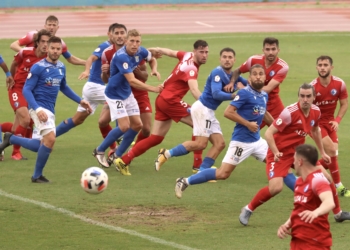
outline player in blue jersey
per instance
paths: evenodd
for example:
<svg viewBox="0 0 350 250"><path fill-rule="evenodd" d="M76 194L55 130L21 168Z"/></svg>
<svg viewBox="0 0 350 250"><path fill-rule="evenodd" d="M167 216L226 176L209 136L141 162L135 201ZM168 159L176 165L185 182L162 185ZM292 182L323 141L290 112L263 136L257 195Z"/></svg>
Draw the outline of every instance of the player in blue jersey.
<svg viewBox="0 0 350 250"><path fill-rule="evenodd" d="M54 145L56 137L55 132L55 112L54 108L56 103L57 96L59 91L63 92L69 98L83 106L90 113L91 107L87 101L82 99L72 91L66 82L66 69L63 63L58 60L62 52L62 43L60 37L51 37L48 42L48 54L46 58L33 65L29 73L23 89L23 93L28 103L30 116L33 120L38 131L42 137L42 141L15 136L10 133L5 133L3 141L0 145L0 151L12 144L16 144L38 153L34 173L30 180L35 183L46 183L50 181L41 175Z"/></svg>
<svg viewBox="0 0 350 250"><path fill-rule="evenodd" d="M164 149L160 149L155 164L156 171L159 171L162 165L171 157L181 156L187 154L192 151L199 150L204 150L207 146L209 140L213 143L212 147L210 148L199 169L203 170L209 168L214 165L215 160L225 147L225 143L219 123L215 116L215 111L222 102L227 100L231 100L235 97L235 93L226 93L223 88L229 83L232 75L232 70L235 60L235 51L231 48L225 48L220 51L220 66L216 67L210 74L208 78L203 92L198 100L191 106L191 116L193 123L193 134L196 138L195 141L187 141L169 150ZM247 85L247 80L241 77L236 81L235 85L242 84L241 88ZM195 173L198 169L193 169Z"/></svg>
<svg viewBox="0 0 350 250"><path fill-rule="evenodd" d="M157 87L148 85L135 78L133 71L144 59L149 62L151 69L151 75L156 75L160 80L160 76L157 70L157 61L147 49L141 46L141 34L136 29L128 31L127 39L124 47L120 48L115 54L111 62L110 69L110 77L105 92L105 97L110 109L111 121L118 120L118 126L111 131L100 145L94 149L93 154L103 167L109 167L105 157L105 151L109 145L124 135L123 140L114 155L121 156L130 145L139 131L142 127L142 123L140 117L140 111L137 102L132 93L131 86L138 89L158 93L162 90L162 84ZM128 167L117 169L124 175L130 175Z"/></svg>
<svg viewBox="0 0 350 250"><path fill-rule="evenodd" d="M187 178L180 178L176 179L175 194L177 198L181 198L183 192L188 186L203 183L212 180L224 180L228 178L237 165L250 156L252 156L261 161L265 160L268 148L267 142L260 137L260 129L259 127L263 120L268 124L271 124L273 120L272 116L266 111L266 104L268 100L268 94L262 90L266 76L262 65L257 64L250 67L249 85L239 91L233 100L224 112L224 116L236 123L230 144L222 163L221 167L217 169L209 168Z"/></svg>

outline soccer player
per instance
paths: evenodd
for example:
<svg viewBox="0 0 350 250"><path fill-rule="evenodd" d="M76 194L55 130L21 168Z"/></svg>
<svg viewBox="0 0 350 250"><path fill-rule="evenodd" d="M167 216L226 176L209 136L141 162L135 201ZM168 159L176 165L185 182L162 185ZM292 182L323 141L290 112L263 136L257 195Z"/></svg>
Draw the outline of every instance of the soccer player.
<svg viewBox="0 0 350 250"><path fill-rule="evenodd" d="M20 39L13 42L10 46L10 48L16 52L19 52L22 48L23 46L28 47L33 47L35 43L34 38L33 40L35 33L36 35L37 31L29 31L25 36ZM57 31L59 28L59 22L57 17L52 15L51 15L46 18L44 29L45 29L51 33L51 36L55 36ZM85 65L85 60L83 60L73 55L69 52L67 47L63 40L62 41L62 54L68 62L74 65Z"/></svg>
<svg viewBox="0 0 350 250"><path fill-rule="evenodd" d="M44 58L47 57L48 41L51 36L51 33L44 29L43 29L34 35L34 47L27 47L20 50L15 56L11 66L11 72L14 77L13 83L8 85L8 95L10 103L15 113L15 121L12 130L14 134L29 138L31 137L32 127L31 119L28 110L28 104L22 92L28 73L33 65ZM23 157L20 151L20 145L14 145L12 154L11 158L15 160L26 160L27 158Z"/></svg>
<svg viewBox="0 0 350 250"><path fill-rule="evenodd" d="M333 61L331 57L327 56L319 56L316 61L316 67L319 77L313 80L311 83L314 87L316 92L316 97L313 103L320 108L321 112L320 124L323 146L326 152L331 158L331 163L327 164L321 159L320 162L325 168L330 170L331 175L338 192L341 196L350 197L350 191L346 188L344 186L341 181L338 163L338 138L337 133L340 123L348 108L348 95L345 82L341 79L332 75L333 65ZM334 118L338 100L341 105L335 118Z"/></svg>
<svg viewBox="0 0 350 250"><path fill-rule="evenodd" d="M287 175L289 170L293 165L293 158L295 151L295 147L305 143L305 137L309 134L311 134L325 162L330 162L330 158L325 152L322 143L321 133L319 128L320 110L316 105L312 104L315 98L315 90L312 85L304 83L299 87L298 96L298 102L286 107L279 116L265 132L265 138L269 146L266 161L266 172L269 182L268 186L261 188L248 205L242 208L242 211L239 217L239 221L246 226L254 210L282 191L283 185L283 178ZM335 220L339 222L350 219L350 213L346 212L342 212L339 205L339 201L335 187L331 186L336 206L333 211ZM322 166L318 167L324 170Z"/></svg>
<svg viewBox="0 0 350 250"><path fill-rule="evenodd" d="M313 146L305 144L296 146L294 158L294 166L296 173L301 177L297 179L294 195L294 208L289 219L284 224L280 226L277 233L278 237L282 239L291 234L292 237L290 246L292 250L303 249L324 250L331 249L332 239L328 217L329 213L335 206L329 181L325 177L320 169L316 167L318 159L318 150Z"/></svg>
<svg viewBox="0 0 350 250"><path fill-rule="evenodd" d="M198 88L198 84L197 80L199 67L207 61L209 50L207 42L203 40L197 40L194 44L194 48L193 52L176 51L166 48L150 48L149 50L154 54L160 54L175 58L179 60L169 77L164 82L164 89L158 96L155 103L156 108L155 117L152 130L151 135L134 145L130 151L121 158L118 158L114 161L118 168L127 168L131 161L136 157L142 154L151 148L161 143L169 130L173 119L176 123L180 121L189 126L193 127L193 123L188 110L191 106L182 100L189 89L196 100L200 97L201 93ZM194 167L198 169L202 161L202 151L194 151Z"/></svg>
<svg viewBox="0 0 350 250"><path fill-rule="evenodd" d="M184 190L190 185L200 184L212 180L224 180L228 178L237 165L250 156L253 156L260 161L264 161L265 159L268 146L266 141L260 137L260 130L259 126L264 118L269 125L274 120L266 110L266 104L268 100L268 94L262 90L266 78L264 69L262 65L257 64L250 67L249 81L249 85L239 91L224 112L224 116L230 120L236 123L230 144L222 163L221 167L217 169L209 167L188 178L177 178L175 188L175 194L177 198L181 198Z"/></svg>
<svg viewBox="0 0 350 250"><path fill-rule="evenodd" d="M207 146L209 139L213 145L209 150L200 167L203 170L214 165L215 160L220 153L225 147L225 143L219 123L215 116L215 111L222 102L227 100L231 100L237 95L234 93L226 93L223 89L230 81L232 74L232 70L235 60L235 51L231 48L223 48L220 52L220 66L216 67L210 74L208 78L202 94L198 100L191 106L191 116L193 123L193 134L196 138L195 141L187 141L169 150L164 149L160 149L157 159L155 162L155 168L158 172L162 166L169 158L187 154L192 151L199 150L204 150ZM241 77L237 80L247 86L247 82L244 78Z"/></svg>
<svg viewBox="0 0 350 250"><path fill-rule="evenodd" d="M66 83L66 69L63 63L58 60L62 52L62 43L60 38L54 36L49 39L48 44L48 54L46 58L34 64L29 73L23 90L23 94L28 102L30 110L30 114L39 132L42 137L42 141L35 139L29 139L13 135L10 133L5 133L3 142L0 146L0 151L12 144L17 144L37 153L37 159L34 172L30 180L34 183L46 183L50 181L43 176L43 170L55 143L55 112L54 108L56 103L57 96L59 91L63 92L67 97L80 104L88 110L91 110L89 103L75 94Z"/></svg>
<svg viewBox="0 0 350 250"><path fill-rule="evenodd" d="M109 106L112 121L117 120L118 126L109 132L109 133L101 144L93 150L93 154L103 167L109 167L104 153L108 146L119 138L124 134L123 140L117 150L115 155L122 155L132 142L134 138L142 127L142 123L140 117L140 111L137 102L134 97L131 90L131 86L138 89L159 93L162 89L162 85L156 87L148 85L135 78L133 71L143 60L148 61L152 70L151 75L157 75L160 80L160 76L157 70L157 61L152 56L151 52L141 46L141 35L136 29L128 31L125 46L118 50L115 54L111 62L110 69L110 77L105 92L105 98ZM131 175L127 167L122 167L118 170L124 175Z"/></svg>

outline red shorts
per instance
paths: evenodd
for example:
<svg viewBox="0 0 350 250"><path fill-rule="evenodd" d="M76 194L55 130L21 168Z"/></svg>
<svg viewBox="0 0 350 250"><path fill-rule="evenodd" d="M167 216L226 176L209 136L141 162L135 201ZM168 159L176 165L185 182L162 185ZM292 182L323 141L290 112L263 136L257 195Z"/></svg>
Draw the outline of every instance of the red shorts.
<svg viewBox="0 0 350 250"><path fill-rule="evenodd" d="M135 98L137 101L140 111L140 113L152 113L152 108L148 94L149 93L138 96L135 96Z"/></svg>
<svg viewBox="0 0 350 250"><path fill-rule="evenodd" d="M22 107L28 107L28 104L25 98L22 93L23 86L21 87L17 87L16 89L15 85L12 89L8 90L8 94L10 103L14 111Z"/></svg>
<svg viewBox="0 0 350 250"><path fill-rule="evenodd" d="M327 123L321 123L323 124L319 124L320 129L321 127L321 132L322 138L327 137L325 136L329 136L333 143L337 143L338 145L338 139L337 132L335 131L331 128L331 124Z"/></svg>
<svg viewBox="0 0 350 250"><path fill-rule="evenodd" d="M310 244L309 242L302 240L294 238L292 238L290 245L290 250L305 250L309 249L316 250L330 250L331 248L330 246L326 246Z"/></svg>
<svg viewBox="0 0 350 250"><path fill-rule="evenodd" d="M270 180L277 177L284 177L288 175L288 173L289 169L293 166L294 160L295 148L290 148L292 149L287 149L283 150L283 156L280 158L278 162L274 162L274 155L270 149L268 151L266 159L266 172L268 179L269 180Z"/></svg>
<svg viewBox="0 0 350 250"><path fill-rule="evenodd" d="M155 114L155 120L162 121L170 120L171 119L175 121L175 122L179 122L183 117L187 117L191 114L187 111L191 106L185 102L179 99L180 100L172 100L171 103L166 101L159 94L155 102L156 111Z"/></svg>

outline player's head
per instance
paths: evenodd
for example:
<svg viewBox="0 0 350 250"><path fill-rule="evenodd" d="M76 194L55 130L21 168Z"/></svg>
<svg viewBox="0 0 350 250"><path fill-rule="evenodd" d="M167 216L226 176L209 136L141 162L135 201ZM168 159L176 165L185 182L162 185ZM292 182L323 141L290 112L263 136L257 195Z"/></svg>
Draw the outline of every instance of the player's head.
<svg viewBox="0 0 350 250"><path fill-rule="evenodd" d="M125 46L126 44L126 50L129 55L135 55L138 50L141 44L141 35L139 31L135 29L133 29L128 31Z"/></svg>
<svg viewBox="0 0 350 250"><path fill-rule="evenodd" d="M226 47L227 48L223 48L220 52L220 64L223 69L229 71L231 70L234 64L235 60L235 52L232 48Z"/></svg>
<svg viewBox="0 0 350 250"><path fill-rule="evenodd" d="M112 23L114 24L110 25L108 35L109 35L109 39L115 44L120 47L124 45L126 40L127 30L125 26L125 25L117 23Z"/></svg>
<svg viewBox="0 0 350 250"><path fill-rule="evenodd" d="M315 90L312 84L304 83L299 87L298 94L299 104L301 108L301 109L305 111L310 109L313 102L315 98Z"/></svg>
<svg viewBox="0 0 350 250"><path fill-rule="evenodd" d="M266 59L267 60L272 63L273 62L275 61L280 50L279 47L279 40L273 37L266 37L263 42L263 52Z"/></svg>
<svg viewBox="0 0 350 250"><path fill-rule="evenodd" d="M52 61L50 62L55 63L59 58L62 53L62 43L61 38L54 36L50 37L50 38L48 42L48 58Z"/></svg>
<svg viewBox="0 0 350 250"><path fill-rule="evenodd" d="M332 72L334 66L333 65L333 59L329 56L325 55L321 55L323 56L318 57L316 61L316 68L318 72L319 77L323 78L327 78L331 73L331 70Z"/></svg>
<svg viewBox="0 0 350 250"><path fill-rule="evenodd" d="M256 90L260 91L264 86L264 85L266 78L265 70L263 66L259 64L255 64L250 68L249 73L249 82L252 87Z"/></svg>
<svg viewBox="0 0 350 250"><path fill-rule="evenodd" d="M193 54L194 52L194 60L198 65L205 64L207 60L209 51L208 44L206 41L202 40L198 40L194 43L193 48L194 46Z"/></svg>
<svg viewBox="0 0 350 250"><path fill-rule="evenodd" d="M318 159L318 152L316 148L316 147L307 144L303 144L296 147L294 157L294 167L298 175L301 175L301 168L310 167L314 167L317 165Z"/></svg>
<svg viewBox="0 0 350 250"><path fill-rule="evenodd" d="M34 47L41 53L46 53L48 48L48 43L50 36L51 38L51 33L45 29L42 29L34 35L33 39L34 43Z"/></svg>
<svg viewBox="0 0 350 250"><path fill-rule="evenodd" d="M57 17L52 15L51 15L47 17L45 23L44 28L50 32L52 36L55 36L56 33L59 28L59 22Z"/></svg>

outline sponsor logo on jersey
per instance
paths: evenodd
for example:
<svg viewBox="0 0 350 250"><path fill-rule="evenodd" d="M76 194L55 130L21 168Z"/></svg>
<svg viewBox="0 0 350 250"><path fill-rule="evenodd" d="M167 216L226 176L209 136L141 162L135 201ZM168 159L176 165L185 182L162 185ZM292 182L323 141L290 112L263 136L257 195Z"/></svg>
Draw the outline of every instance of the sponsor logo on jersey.
<svg viewBox="0 0 350 250"><path fill-rule="evenodd" d="M259 105L255 105L253 108L253 115L259 115Z"/></svg>
<svg viewBox="0 0 350 250"><path fill-rule="evenodd" d="M307 192L309 188L309 185L307 185L304 189L304 190L302 191Z"/></svg>
<svg viewBox="0 0 350 250"><path fill-rule="evenodd" d="M240 99L239 95L236 95L234 99L232 100L234 101L238 101Z"/></svg>
<svg viewBox="0 0 350 250"><path fill-rule="evenodd" d="M27 59L26 62L30 63L31 62L30 59Z"/></svg>
<svg viewBox="0 0 350 250"><path fill-rule="evenodd" d="M28 73L27 78L28 79L30 79L32 75L32 73Z"/></svg>
<svg viewBox="0 0 350 250"><path fill-rule="evenodd" d="M128 69L128 63L124 62L126 63L123 63L123 67L124 69Z"/></svg>
<svg viewBox="0 0 350 250"><path fill-rule="evenodd" d="M313 126L314 126L315 122L314 120L311 120L310 125Z"/></svg>
<svg viewBox="0 0 350 250"><path fill-rule="evenodd" d="M271 77L275 75L275 73L272 69L272 71L270 71L269 76Z"/></svg>
<svg viewBox="0 0 350 250"><path fill-rule="evenodd" d="M299 124L302 124L302 121L300 119L295 123Z"/></svg>
<svg viewBox="0 0 350 250"><path fill-rule="evenodd" d="M47 86L60 86L61 80L62 79L57 78L53 78L49 77L45 79L45 82Z"/></svg>
<svg viewBox="0 0 350 250"><path fill-rule="evenodd" d="M194 76L195 74L196 73L192 70L190 70L189 74L190 76Z"/></svg>
<svg viewBox="0 0 350 250"><path fill-rule="evenodd" d="M148 107L146 107L145 110L150 110L150 108Z"/></svg>
<svg viewBox="0 0 350 250"><path fill-rule="evenodd" d="M282 119L280 118L279 117L276 121L276 125L281 125L282 123Z"/></svg>
<svg viewBox="0 0 350 250"><path fill-rule="evenodd" d="M321 96L321 94L319 92L315 95L317 96Z"/></svg>
<svg viewBox="0 0 350 250"><path fill-rule="evenodd" d="M95 49L95 52L99 52L101 49L99 47Z"/></svg>
<svg viewBox="0 0 350 250"><path fill-rule="evenodd" d="M337 94L337 90L335 89L333 89L330 91L331 95L335 96Z"/></svg>
<svg viewBox="0 0 350 250"><path fill-rule="evenodd" d="M214 79L215 82L219 82L220 80L220 76L218 75L216 75Z"/></svg>

